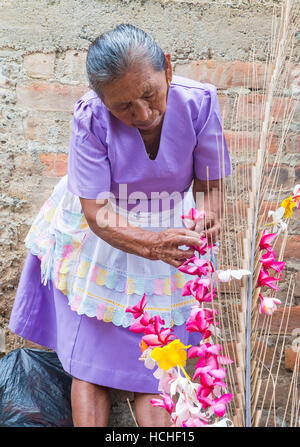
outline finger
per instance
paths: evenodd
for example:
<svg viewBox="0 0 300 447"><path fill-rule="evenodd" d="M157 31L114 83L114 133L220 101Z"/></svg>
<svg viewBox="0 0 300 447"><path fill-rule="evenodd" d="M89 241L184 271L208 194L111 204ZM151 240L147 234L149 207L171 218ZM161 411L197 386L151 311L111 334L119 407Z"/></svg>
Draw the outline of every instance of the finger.
<svg viewBox="0 0 300 447"><path fill-rule="evenodd" d="M182 260L184 261L194 256L194 250L188 249L190 250L182 250L178 249L174 255L174 257L178 260Z"/></svg>
<svg viewBox="0 0 300 447"><path fill-rule="evenodd" d="M198 231L187 229L181 228L183 229L178 229L177 233L179 234L177 235L184 235L188 237L194 237L199 238L199 234Z"/></svg>
<svg viewBox="0 0 300 447"><path fill-rule="evenodd" d="M208 240L208 241L215 242L217 239L221 229L221 227L220 223L216 223L212 228L208 229L205 233Z"/></svg>
<svg viewBox="0 0 300 447"><path fill-rule="evenodd" d="M193 237L187 237L181 236L183 237L177 237L172 241L172 245L176 247L183 246L192 247L197 246L201 246L203 245L203 241L201 240L199 236L197 238Z"/></svg>
<svg viewBox="0 0 300 447"><path fill-rule="evenodd" d="M181 266L183 263L183 261L181 260L173 259L169 261L170 262L165 261L169 264L177 268Z"/></svg>

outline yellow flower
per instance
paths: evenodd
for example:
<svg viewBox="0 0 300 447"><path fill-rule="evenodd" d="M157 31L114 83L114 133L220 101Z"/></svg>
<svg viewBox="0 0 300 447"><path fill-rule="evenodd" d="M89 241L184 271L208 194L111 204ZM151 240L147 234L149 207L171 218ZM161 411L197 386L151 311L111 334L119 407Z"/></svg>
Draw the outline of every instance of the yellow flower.
<svg viewBox="0 0 300 447"><path fill-rule="evenodd" d="M152 350L151 356L154 360L158 362L158 366L162 369L167 371L171 368L177 366L184 367L186 363L187 358L187 354L185 350L192 345L185 346L181 343L179 339L175 339L167 345L163 347L157 347Z"/></svg>
<svg viewBox="0 0 300 447"><path fill-rule="evenodd" d="M291 196L286 199L283 200L280 206L284 208L285 210L285 215L284 213L285 218L289 218L291 217L293 213L292 209L295 207L295 203L292 198L292 196Z"/></svg>

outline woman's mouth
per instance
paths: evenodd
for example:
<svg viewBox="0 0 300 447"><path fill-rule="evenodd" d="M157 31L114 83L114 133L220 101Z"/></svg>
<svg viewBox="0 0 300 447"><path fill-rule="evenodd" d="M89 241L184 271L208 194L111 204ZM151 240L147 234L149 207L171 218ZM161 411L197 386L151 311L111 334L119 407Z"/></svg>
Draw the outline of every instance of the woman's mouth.
<svg viewBox="0 0 300 447"><path fill-rule="evenodd" d="M141 130L151 130L155 128L158 125L159 117L158 115L152 122L148 124L142 123L135 126L136 127Z"/></svg>

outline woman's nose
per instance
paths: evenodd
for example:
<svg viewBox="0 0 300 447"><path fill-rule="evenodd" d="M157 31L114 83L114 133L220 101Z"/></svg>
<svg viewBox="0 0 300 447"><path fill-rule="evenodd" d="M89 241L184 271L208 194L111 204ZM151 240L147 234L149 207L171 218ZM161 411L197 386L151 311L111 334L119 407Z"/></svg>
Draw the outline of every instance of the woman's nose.
<svg viewBox="0 0 300 447"><path fill-rule="evenodd" d="M133 109L133 113L135 121L144 122L149 121L149 119L151 116L151 111L147 102L142 100L138 101L135 102Z"/></svg>

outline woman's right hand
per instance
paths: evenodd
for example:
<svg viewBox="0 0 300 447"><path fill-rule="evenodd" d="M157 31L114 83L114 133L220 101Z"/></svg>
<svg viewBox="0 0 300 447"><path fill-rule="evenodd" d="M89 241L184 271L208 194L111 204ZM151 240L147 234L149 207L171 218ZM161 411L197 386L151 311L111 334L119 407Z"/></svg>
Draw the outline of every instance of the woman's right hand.
<svg viewBox="0 0 300 447"><path fill-rule="evenodd" d="M168 229L154 234L153 240L151 244L149 260L161 260L177 268L181 266L185 261L194 255L194 249L190 248L184 250L179 248L181 246L185 246L189 247L196 246L202 246L203 244L198 232L183 228L178 229L174 229Z"/></svg>

